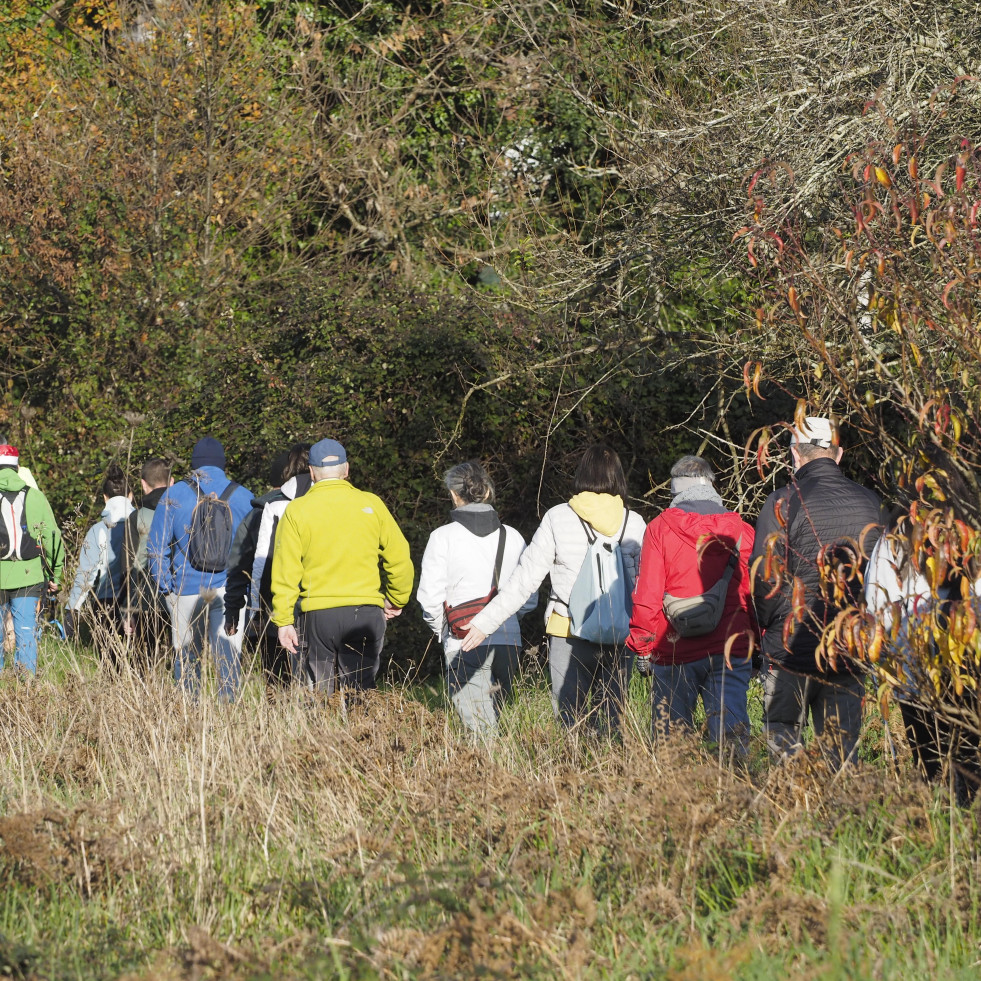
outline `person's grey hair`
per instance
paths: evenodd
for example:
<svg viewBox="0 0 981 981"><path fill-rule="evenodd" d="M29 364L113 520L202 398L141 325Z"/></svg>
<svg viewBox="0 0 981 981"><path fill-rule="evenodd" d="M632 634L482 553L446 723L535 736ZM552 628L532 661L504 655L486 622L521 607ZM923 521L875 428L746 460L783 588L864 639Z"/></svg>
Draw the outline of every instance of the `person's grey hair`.
<svg viewBox="0 0 981 981"><path fill-rule="evenodd" d="M809 443L798 443L793 445L802 460L807 461L818 458L825 457L832 458L836 457L839 449L839 445L834 445L830 447L824 447Z"/></svg>
<svg viewBox="0 0 981 981"><path fill-rule="evenodd" d="M715 474L711 466L704 458L693 455L685 455L676 462L669 473L672 478L679 478L704 479L714 483L715 479Z"/></svg>
<svg viewBox="0 0 981 981"><path fill-rule="evenodd" d="M328 479L342 479L346 477L348 473L348 463L344 463L321 467L310 466L311 473L315 482Z"/></svg>
<svg viewBox="0 0 981 981"><path fill-rule="evenodd" d="M473 503L483 503L492 504L495 496L494 484L485 468L478 461L469 461L456 465L447 470L444 476L444 482L447 489L462 499L466 504Z"/></svg>

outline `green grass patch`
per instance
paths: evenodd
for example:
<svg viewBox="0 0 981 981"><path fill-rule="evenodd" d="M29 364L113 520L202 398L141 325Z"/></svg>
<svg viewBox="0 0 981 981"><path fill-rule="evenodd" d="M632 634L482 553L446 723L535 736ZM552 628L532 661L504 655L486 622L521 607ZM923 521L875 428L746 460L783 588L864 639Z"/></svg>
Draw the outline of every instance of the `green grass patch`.
<svg viewBox="0 0 981 981"><path fill-rule="evenodd" d="M882 721L870 720L866 752L855 770L833 776L813 751L779 766L758 755L749 767L722 761L696 735L650 744L648 682L633 679L622 741L566 733L554 722L547 682L539 669L526 673L491 745L475 744L447 709L440 683L387 689L348 719L336 704L292 692L270 699L255 677L232 706L185 699L162 666L148 675L110 672L85 649L45 644L38 680L0 677L0 976L27 978L700 978L974 978L978 969L980 901L977 818L911 778L908 760L883 752ZM761 699L755 686L750 701L757 731Z"/></svg>

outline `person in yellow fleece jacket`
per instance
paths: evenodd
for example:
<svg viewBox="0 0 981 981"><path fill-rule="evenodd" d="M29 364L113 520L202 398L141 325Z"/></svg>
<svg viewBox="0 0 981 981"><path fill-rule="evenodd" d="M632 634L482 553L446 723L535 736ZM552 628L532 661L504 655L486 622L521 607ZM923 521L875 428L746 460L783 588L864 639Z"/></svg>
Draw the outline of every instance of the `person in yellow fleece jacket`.
<svg viewBox="0 0 981 981"><path fill-rule="evenodd" d="M612 448L597 443L586 450L576 471L573 498L548 510L513 574L501 587L496 597L475 617L461 647L468 652L481 644L538 589L546 575L550 575L551 589L546 614L553 707L561 723L570 728L584 721L616 731L634 657L625 646L605 646L571 635L568 605L570 594L591 543L583 521L601 538L619 542L626 572L632 585L637 575L641 546L646 526L640 515L626 509L627 487L620 459Z"/></svg>
<svg viewBox="0 0 981 981"><path fill-rule="evenodd" d="M387 620L397 616L410 598L414 573L407 541L386 506L376 495L356 489L348 481L349 467L345 448L336 440L323 439L310 448L309 463L313 486L305 495L290 502L276 528L272 566L273 622L278 628L279 642L302 663L305 680L313 688L330 694L336 689L367 689L375 687Z"/></svg>

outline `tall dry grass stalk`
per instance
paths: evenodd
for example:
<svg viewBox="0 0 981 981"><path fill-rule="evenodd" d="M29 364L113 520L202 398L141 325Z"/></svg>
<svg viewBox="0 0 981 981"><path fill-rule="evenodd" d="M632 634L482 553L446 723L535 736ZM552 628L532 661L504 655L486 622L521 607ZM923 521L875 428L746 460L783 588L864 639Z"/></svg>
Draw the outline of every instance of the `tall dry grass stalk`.
<svg viewBox="0 0 981 981"><path fill-rule="evenodd" d="M690 737L651 747L637 708L629 709L622 745L558 730L535 678L520 692L492 746L475 745L445 712L428 708L411 690L380 691L344 718L337 704L297 691L268 696L254 677L234 704L185 698L162 669L142 675L124 663L115 671L79 651L33 681L6 679L0 692L0 888L9 897L0 930L9 934L22 906L42 901L27 940L57 964L62 944L85 945L92 937L55 924L83 908L127 926L119 960L153 976L253 975L260 970L283 976L467 977L485 971L508 977L640 976L656 957L669 977L700 963L710 939L731 975L765 957L788 964L806 941L818 956L833 949L837 922L868 931L873 947L931 935L937 922L970 937L979 893L971 820L954 817L919 785L889 769L865 766L835 779L815 755L757 772L726 766Z"/></svg>

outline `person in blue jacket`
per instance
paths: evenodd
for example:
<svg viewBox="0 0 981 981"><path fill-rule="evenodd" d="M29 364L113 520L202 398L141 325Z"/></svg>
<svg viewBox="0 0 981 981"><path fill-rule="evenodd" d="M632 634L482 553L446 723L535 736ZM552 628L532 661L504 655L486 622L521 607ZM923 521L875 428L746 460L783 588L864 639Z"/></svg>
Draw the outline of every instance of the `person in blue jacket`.
<svg viewBox="0 0 981 981"><path fill-rule="evenodd" d="M147 553L150 573L164 599L170 614L175 659L174 676L186 691L196 694L200 686L202 657L210 648L217 668L220 699L232 700L240 685L241 621L234 637L225 632L223 611L226 576L224 565L217 571L206 571L196 567L190 541L194 509L207 495L223 496L231 514L229 533L233 538L239 524L251 508L252 494L246 487L232 484L225 472L226 459L223 446L217 439L206 437L196 442L192 452L190 477L173 484L163 495L156 508L147 541Z"/></svg>

